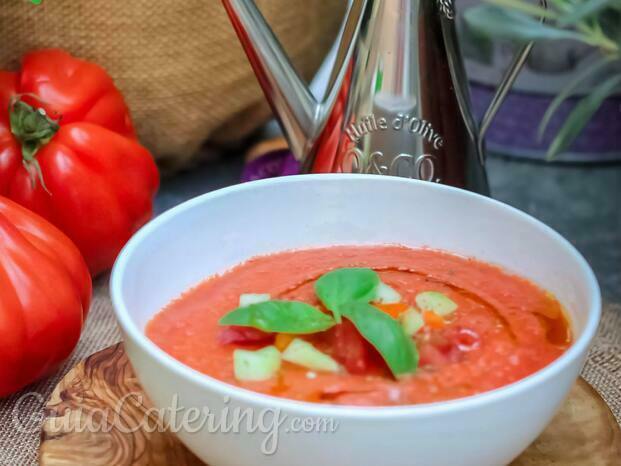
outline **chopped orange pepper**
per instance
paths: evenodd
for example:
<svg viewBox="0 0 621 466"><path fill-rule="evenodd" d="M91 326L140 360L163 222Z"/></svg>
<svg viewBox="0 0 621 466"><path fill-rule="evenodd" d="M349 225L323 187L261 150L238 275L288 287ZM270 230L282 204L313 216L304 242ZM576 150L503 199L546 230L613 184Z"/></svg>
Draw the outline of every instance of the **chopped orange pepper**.
<svg viewBox="0 0 621 466"><path fill-rule="evenodd" d="M290 334L283 333L279 333L278 335L277 333L275 340L275 344L276 348L280 351L284 351L291 342L295 337L294 335Z"/></svg>
<svg viewBox="0 0 621 466"><path fill-rule="evenodd" d="M392 303L388 304L384 303L374 303L373 305L379 309L395 318L397 318L400 314L408 309L409 305L406 303L399 302L401 303Z"/></svg>
<svg viewBox="0 0 621 466"><path fill-rule="evenodd" d="M436 329L442 329L445 325L445 321L443 317L431 311L423 311L423 319L426 325L427 325L431 328Z"/></svg>

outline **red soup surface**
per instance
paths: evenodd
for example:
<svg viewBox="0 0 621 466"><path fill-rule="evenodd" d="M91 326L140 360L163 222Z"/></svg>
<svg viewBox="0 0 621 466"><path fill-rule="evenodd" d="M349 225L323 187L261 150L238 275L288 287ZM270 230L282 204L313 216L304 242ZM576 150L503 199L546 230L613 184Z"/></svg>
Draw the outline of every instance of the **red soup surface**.
<svg viewBox="0 0 621 466"><path fill-rule="evenodd" d="M527 280L480 261L434 250L383 246L341 246L285 252L253 258L220 275L209 278L168 305L147 324L146 333L152 341L176 359L203 373L225 382L266 394L298 400L343 405L379 406L417 404L459 398L491 390L519 380L551 363L565 351L571 342L571 332L560 303L549 293ZM257 350L271 344L282 350L293 336L264 333L248 327L222 327L217 321L238 306L240 295L250 293L268 293L272 299L303 301L327 312L315 294L314 283L324 273L343 267L364 267L376 271L382 281L401 294L401 303L377 306L397 320L405 309L415 307L417 294L427 291L440 292L458 305L450 315L439 317L420 309L424 324L412 337L419 355L418 368L412 375L394 378L378 351L362 338L354 326L346 319L326 331L298 336L340 363L342 370L335 373L312 370L284 361L277 374L267 380L244 382L235 378L233 353L236 349Z"/></svg>

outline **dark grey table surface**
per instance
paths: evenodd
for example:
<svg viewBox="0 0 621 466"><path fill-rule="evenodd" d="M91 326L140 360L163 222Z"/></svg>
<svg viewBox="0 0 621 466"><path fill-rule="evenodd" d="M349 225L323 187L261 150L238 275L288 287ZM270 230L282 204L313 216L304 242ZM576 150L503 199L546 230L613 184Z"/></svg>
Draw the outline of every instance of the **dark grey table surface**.
<svg viewBox="0 0 621 466"><path fill-rule="evenodd" d="M549 225L563 235L581 251L593 267L599 279L604 298L610 301L621 302L621 164L591 165L564 165L490 157L488 161L488 170L493 197L525 211ZM220 161L208 163L189 171L163 181L156 203L156 211L160 213L194 196L238 182L243 164L239 156L225 156Z"/></svg>

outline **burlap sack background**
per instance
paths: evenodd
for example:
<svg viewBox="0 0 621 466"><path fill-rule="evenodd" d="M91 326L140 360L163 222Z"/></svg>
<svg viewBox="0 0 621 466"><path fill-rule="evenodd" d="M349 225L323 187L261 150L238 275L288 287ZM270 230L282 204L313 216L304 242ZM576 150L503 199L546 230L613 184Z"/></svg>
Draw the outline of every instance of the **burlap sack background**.
<svg viewBox="0 0 621 466"><path fill-rule="evenodd" d="M28 50L45 47L62 47L77 56L97 62L106 68L126 96L141 140L154 154L160 166L169 171L186 166L194 160L202 143L207 139L225 142L241 138L259 126L269 115L269 111L222 5L220 0L44 0L37 6L29 0L0 0L0 69L17 69L21 55ZM308 79L313 75L333 41L341 21L346 2L342 0L256 0L301 74Z"/></svg>

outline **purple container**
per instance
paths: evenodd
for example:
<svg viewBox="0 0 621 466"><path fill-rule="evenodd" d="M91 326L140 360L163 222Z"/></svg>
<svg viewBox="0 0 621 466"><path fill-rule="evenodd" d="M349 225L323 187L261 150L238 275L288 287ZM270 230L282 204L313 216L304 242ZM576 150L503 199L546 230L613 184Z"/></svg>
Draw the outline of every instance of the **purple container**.
<svg viewBox="0 0 621 466"><path fill-rule="evenodd" d="M551 120L542 139L538 138L538 127L552 99L548 96L520 91L511 91L499 111L487 134L487 150L492 153L532 159L545 159L547 149L565 120L580 98L570 98L561 105ZM621 161L621 97L613 97L606 100L568 150L556 157L554 161L575 162ZM481 117L493 95L495 89L476 83L471 83L472 102L475 114Z"/></svg>
<svg viewBox="0 0 621 466"><path fill-rule="evenodd" d="M287 149L278 149L280 150L271 151L264 154L251 161L246 164L242 173L241 181L244 182L268 178L298 174L300 170L300 165L291 152Z"/></svg>

